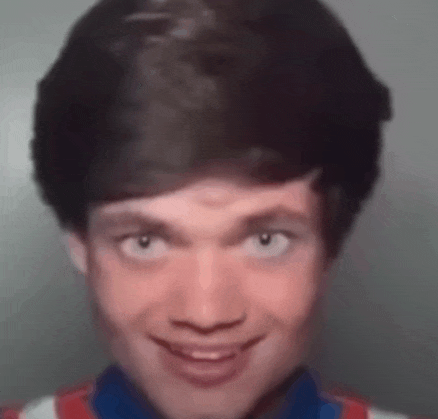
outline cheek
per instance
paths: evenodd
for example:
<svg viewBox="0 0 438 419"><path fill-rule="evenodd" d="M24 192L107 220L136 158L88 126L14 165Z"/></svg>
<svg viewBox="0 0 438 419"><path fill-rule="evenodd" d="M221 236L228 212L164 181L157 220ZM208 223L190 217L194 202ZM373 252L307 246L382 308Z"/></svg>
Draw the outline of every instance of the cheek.
<svg viewBox="0 0 438 419"><path fill-rule="evenodd" d="M164 261L148 265L131 265L120 260L114 252L99 249L94 255L90 273L90 287L106 319L120 329L134 327L137 322L142 321L146 318L154 318L165 310L169 303L169 299L175 294L176 280L184 276L183 271L188 275L193 273L193 265L182 257L175 258L172 262Z"/></svg>
<svg viewBox="0 0 438 419"><path fill-rule="evenodd" d="M122 327L130 324L146 306L153 304L152 297L157 297L157 290L152 290L150 282L144 280L144 275L140 275L122 264L116 256L109 251L101 251L95 253L91 266L90 275L90 286L104 316L109 321L115 325ZM148 303L148 298L152 300Z"/></svg>
<svg viewBox="0 0 438 419"><path fill-rule="evenodd" d="M322 268L323 265L318 252L304 249L296 253L290 263L286 264L279 268L257 272L252 274L252 278L247 282L250 292L264 309L279 321L284 324L289 324L294 323L299 324L306 320L312 312L317 301L320 291L323 271Z"/></svg>

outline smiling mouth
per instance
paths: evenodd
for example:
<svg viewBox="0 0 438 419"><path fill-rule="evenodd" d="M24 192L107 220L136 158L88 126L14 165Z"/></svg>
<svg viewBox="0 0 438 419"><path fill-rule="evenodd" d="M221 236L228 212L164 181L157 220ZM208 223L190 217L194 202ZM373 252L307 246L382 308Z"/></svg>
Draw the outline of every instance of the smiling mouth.
<svg viewBox="0 0 438 419"><path fill-rule="evenodd" d="M158 358L162 368L176 378L196 387L206 389L225 384L229 382L237 379L250 367L253 354L252 348L265 337L263 336L254 338L242 343L224 344L211 344L187 342L182 343L178 342L170 342L151 336L150 337L161 349L158 353Z"/></svg>
<svg viewBox="0 0 438 419"><path fill-rule="evenodd" d="M161 346L162 346L169 350L173 354L188 360L201 362L206 361L213 362L219 362L233 358L237 355L262 339L262 337L257 337L243 343L206 345L208 344L186 343L171 343L161 339L157 338L151 336L151 339Z"/></svg>

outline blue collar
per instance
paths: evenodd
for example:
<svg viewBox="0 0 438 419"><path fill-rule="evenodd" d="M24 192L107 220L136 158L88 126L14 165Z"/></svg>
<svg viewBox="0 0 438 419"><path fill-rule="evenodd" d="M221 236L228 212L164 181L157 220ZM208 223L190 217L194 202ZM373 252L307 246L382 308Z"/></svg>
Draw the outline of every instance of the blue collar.
<svg viewBox="0 0 438 419"><path fill-rule="evenodd" d="M91 399L91 406L98 419L164 419L152 406L149 401L139 393L132 382L119 367L114 365L109 367L96 379L95 390ZM286 396L276 415L276 419L339 419L341 409L338 405L323 399L319 393L316 383L317 377L313 377L307 369L296 379L287 391Z"/></svg>

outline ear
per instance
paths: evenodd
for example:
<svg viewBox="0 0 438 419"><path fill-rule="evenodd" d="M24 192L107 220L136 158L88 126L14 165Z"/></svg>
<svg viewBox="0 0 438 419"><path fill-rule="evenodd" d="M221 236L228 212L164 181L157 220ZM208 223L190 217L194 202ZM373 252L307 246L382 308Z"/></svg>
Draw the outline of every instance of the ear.
<svg viewBox="0 0 438 419"><path fill-rule="evenodd" d="M67 251L73 264L78 270L82 275L86 276L88 272L87 245L84 239L77 234L69 231L63 235L62 240Z"/></svg>

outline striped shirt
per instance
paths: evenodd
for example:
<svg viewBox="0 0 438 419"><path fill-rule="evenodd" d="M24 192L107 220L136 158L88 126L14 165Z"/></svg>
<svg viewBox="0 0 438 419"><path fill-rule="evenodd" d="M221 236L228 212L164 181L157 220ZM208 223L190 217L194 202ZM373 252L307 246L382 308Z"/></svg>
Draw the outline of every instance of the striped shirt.
<svg viewBox="0 0 438 419"><path fill-rule="evenodd" d="M50 396L28 403L21 409L3 408L0 415L0 419L161 419L157 414L151 404L141 395L137 391L131 381L118 366L112 366L107 369L94 381L73 389L67 389L55 395ZM399 414L379 409L358 398L338 396L318 391L317 379L306 369L289 388L281 404L271 417L277 419L410 419L407 415Z"/></svg>

